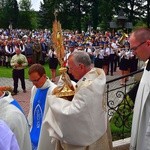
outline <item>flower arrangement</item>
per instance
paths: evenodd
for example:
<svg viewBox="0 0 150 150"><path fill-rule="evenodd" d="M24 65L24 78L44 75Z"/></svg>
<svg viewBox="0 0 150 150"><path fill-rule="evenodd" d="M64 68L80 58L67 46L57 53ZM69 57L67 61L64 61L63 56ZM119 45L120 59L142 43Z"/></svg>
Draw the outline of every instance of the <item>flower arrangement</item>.
<svg viewBox="0 0 150 150"><path fill-rule="evenodd" d="M0 91L8 91L12 93L13 90L12 87L8 86L0 86Z"/></svg>
<svg viewBox="0 0 150 150"><path fill-rule="evenodd" d="M18 59L17 63L20 65L24 62L20 59Z"/></svg>

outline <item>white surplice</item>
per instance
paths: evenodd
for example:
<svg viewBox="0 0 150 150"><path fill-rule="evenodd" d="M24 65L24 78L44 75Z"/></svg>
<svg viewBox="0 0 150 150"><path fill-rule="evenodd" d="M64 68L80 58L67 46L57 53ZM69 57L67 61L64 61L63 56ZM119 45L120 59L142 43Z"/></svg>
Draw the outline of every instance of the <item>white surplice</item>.
<svg viewBox="0 0 150 150"><path fill-rule="evenodd" d="M150 71L148 71L145 69L144 68L144 72L142 77L140 83L137 93L136 98L134 109L134 113L133 118L132 125L130 150L150 150Z"/></svg>
<svg viewBox="0 0 150 150"><path fill-rule="evenodd" d="M1 98L0 101L0 119L5 121L9 127L15 135L18 143L19 145L20 150L31 150L31 144L29 132L29 128L26 117L25 116L22 111L15 106L16 105L11 104L11 103L14 99L9 92L8 95Z"/></svg>
<svg viewBox="0 0 150 150"><path fill-rule="evenodd" d="M104 98L104 93L106 82L106 77L103 69L93 68L83 78L78 81L76 88L75 94L71 102L62 98L59 98L54 95L50 95L46 104L47 110L45 119L43 124L42 129L38 150L55 150L51 146L59 141L64 149L67 150L66 146L71 148L71 150L75 149L80 150L95 143L106 134L107 126L107 117L106 106ZM49 135L47 138L45 135L48 131ZM105 142L105 144L102 142L105 146L109 144ZM55 149L56 150L56 146Z"/></svg>
<svg viewBox="0 0 150 150"><path fill-rule="evenodd" d="M30 127L30 131L32 129L33 123L33 110L34 112L33 108L33 104L35 95L36 95L37 89L35 86L33 86L31 92L30 107L28 116L28 120ZM49 87L49 88L46 95L46 100L45 105L47 102L47 96L52 94L53 89L57 86L47 78L46 82L44 84L40 89L45 89ZM43 116L43 120L45 116L45 112L47 112L46 104L44 109ZM48 136L48 132L45 132L45 136ZM42 104L43 99L40 99L40 100ZM46 138L45 142L48 142Z"/></svg>

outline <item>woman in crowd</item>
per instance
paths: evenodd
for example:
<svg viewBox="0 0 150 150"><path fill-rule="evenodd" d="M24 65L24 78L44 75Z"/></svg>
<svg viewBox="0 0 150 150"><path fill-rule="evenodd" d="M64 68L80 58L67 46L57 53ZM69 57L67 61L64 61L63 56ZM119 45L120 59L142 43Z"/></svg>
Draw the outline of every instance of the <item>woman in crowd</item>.
<svg viewBox="0 0 150 150"><path fill-rule="evenodd" d="M51 47L47 55L49 58L49 69L50 67L52 78L51 76L51 81L54 82L56 81L56 71L59 61L58 63L57 55L53 47L51 45Z"/></svg>
<svg viewBox="0 0 150 150"><path fill-rule="evenodd" d="M121 72L122 77L123 76L129 74L129 63L130 53L129 49L125 48L122 48L120 51L119 55L120 57L120 61L119 68ZM122 78L121 81L120 85L121 83L121 85L125 85L125 82L129 79L125 78Z"/></svg>

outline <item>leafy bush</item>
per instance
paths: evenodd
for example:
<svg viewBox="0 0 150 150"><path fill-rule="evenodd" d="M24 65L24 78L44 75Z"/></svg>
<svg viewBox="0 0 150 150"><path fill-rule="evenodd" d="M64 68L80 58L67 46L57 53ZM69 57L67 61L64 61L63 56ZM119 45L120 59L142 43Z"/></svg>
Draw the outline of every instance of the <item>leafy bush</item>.
<svg viewBox="0 0 150 150"><path fill-rule="evenodd" d="M129 97L130 96L125 96L122 102L120 103L122 104L119 104L118 108L112 117L110 121L111 130L113 141L116 140L122 139L125 138L130 137L131 127L132 123L133 109L134 105L132 101Z"/></svg>

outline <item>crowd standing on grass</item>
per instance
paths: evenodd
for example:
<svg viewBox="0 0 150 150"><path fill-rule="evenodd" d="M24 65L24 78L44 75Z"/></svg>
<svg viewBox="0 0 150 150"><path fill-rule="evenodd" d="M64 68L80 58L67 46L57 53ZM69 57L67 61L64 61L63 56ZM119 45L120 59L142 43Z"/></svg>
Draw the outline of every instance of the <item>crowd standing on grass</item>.
<svg viewBox="0 0 150 150"><path fill-rule="evenodd" d="M116 32L113 36L109 31L103 32L97 32L93 31L89 32L83 32L79 35L78 32L66 31L63 32L64 39L64 43L66 58L73 44L74 50L79 50L86 51L90 55L91 61L94 65L94 66L99 68L103 68L107 76L108 74L113 76L118 66L121 71L121 75L125 75L133 71L137 70L138 59L131 50L129 42L128 37L124 37L122 41L119 41L124 34L120 32ZM42 30L31 30L33 31L25 30L18 30L0 30L0 65L10 67L10 61L12 57L15 53L15 47L19 47L21 51L27 58L29 66L35 63L45 64L50 58L51 60L51 55L49 55L49 50L53 51L52 47L53 45L51 38L51 33L48 29ZM120 82L123 86L128 79L125 79ZM51 70L53 74L53 80L55 80L55 71Z"/></svg>

